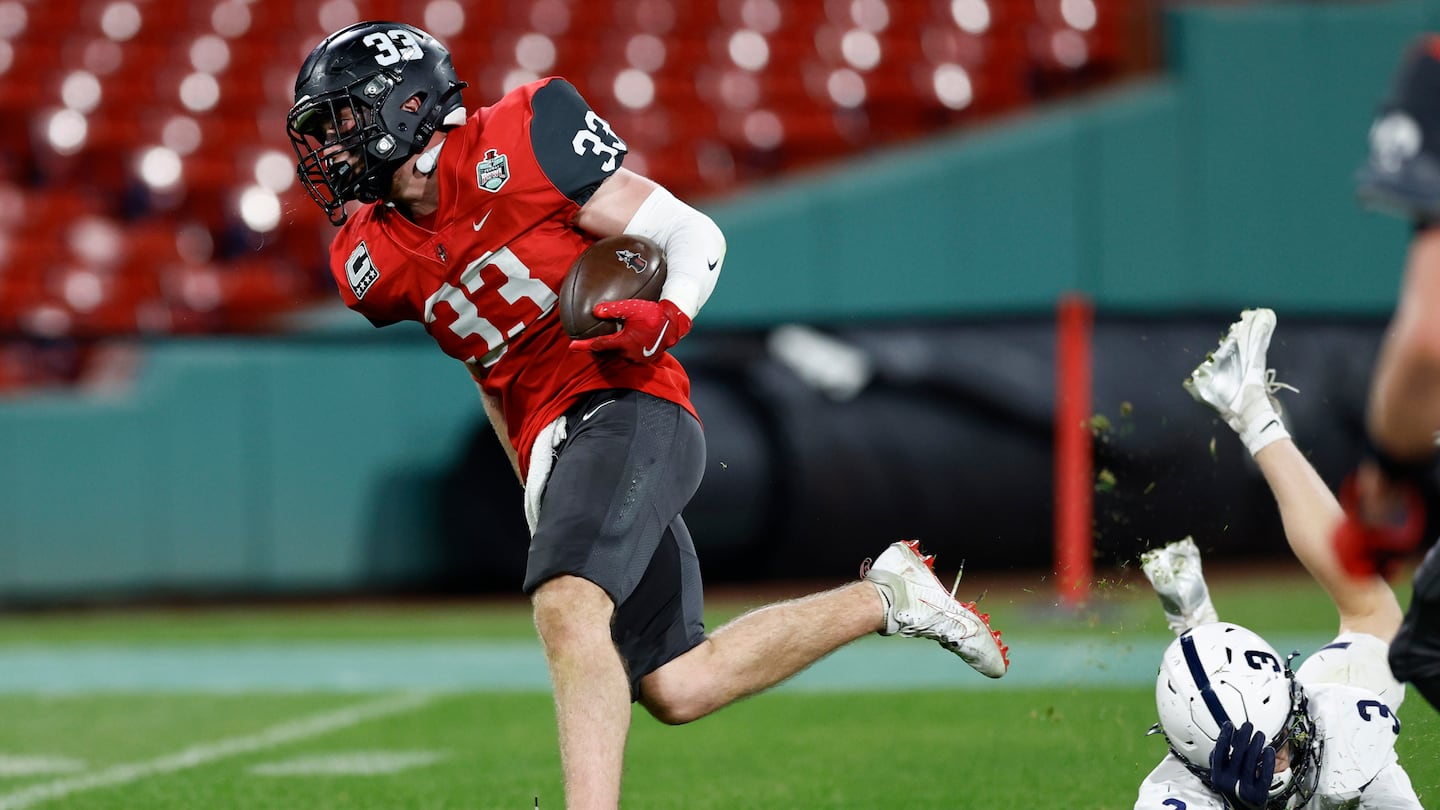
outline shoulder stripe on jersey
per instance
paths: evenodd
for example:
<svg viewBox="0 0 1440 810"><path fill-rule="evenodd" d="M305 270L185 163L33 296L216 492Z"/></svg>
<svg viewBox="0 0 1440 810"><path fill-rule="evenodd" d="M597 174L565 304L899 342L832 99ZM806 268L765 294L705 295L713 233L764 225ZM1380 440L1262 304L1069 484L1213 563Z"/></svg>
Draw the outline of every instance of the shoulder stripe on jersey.
<svg viewBox="0 0 1440 810"><path fill-rule="evenodd" d="M1322 647L1321 650L1336 649L1346 649L1351 646L1351 642L1345 641L1347 642L1335 642Z"/></svg>
<svg viewBox="0 0 1440 810"><path fill-rule="evenodd" d="M534 91L531 101L530 143L537 163L555 188L577 204L583 205L601 183L621 166L628 149L624 141L612 132L608 123L594 112L571 83L557 77L548 80Z"/></svg>
<svg viewBox="0 0 1440 810"><path fill-rule="evenodd" d="M1191 675L1200 691L1206 705L1219 726L1231 721L1228 715L1215 692L1201 662L1192 637L1187 633L1180 637L1182 651Z"/></svg>

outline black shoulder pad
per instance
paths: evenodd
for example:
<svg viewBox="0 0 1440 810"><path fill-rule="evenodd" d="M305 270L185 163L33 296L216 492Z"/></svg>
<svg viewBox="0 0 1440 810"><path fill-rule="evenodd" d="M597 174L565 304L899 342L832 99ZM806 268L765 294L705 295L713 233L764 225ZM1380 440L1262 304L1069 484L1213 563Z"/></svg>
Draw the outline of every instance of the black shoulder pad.
<svg viewBox="0 0 1440 810"><path fill-rule="evenodd" d="M530 136L534 153L542 170L557 189L578 204L584 204L601 182L620 168L628 148L624 142L612 132L608 123L592 111L572 84L556 77L537 90L532 99L532 116Z"/></svg>

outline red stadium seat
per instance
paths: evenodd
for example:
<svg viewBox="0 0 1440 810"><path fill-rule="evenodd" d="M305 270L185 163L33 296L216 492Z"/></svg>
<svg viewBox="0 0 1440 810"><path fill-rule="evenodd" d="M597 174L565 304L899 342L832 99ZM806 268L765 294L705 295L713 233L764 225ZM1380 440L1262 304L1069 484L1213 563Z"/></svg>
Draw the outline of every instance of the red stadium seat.
<svg viewBox="0 0 1440 810"><path fill-rule="evenodd" d="M292 155L283 130L297 68L329 29L352 21L343 4L264 3L247 0L142 0L140 29L123 43L106 41L99 13L111 0L35 0L23 3L28 25L0 49L0 110L8 123L0 142L0 330L58 328L132 333L163 326L181 333L265 328L271 314L332 293L325 268L326 244L334 230L298 187L282 193L282 225L255 250L236 216L234 197L254 182L254 160L264 149ZM555 48L554 63L531 66L536 76L566 76L631 145L631 164L688 197L726 193L750 181L840 158L857 150L916 137L1078 89L1154 62L1154 9L1140 0L1097 0L1061 5L1060 0L1020 0L967 5L946 0L493 0L464 4L460 30L442 33L471 88L466 95L471 109L493 102L521 74L516 51L525 35L541 31ZM143 195L136 161L143 149L166 142L166 124L181 116L194 120L199 147L181 155L184 180L175 192ZM62 81L82 68L94 73L102 93L98 105L87 113L88 136L77 150L53 148L47 124L62 102ZM186 111L179 96L198 36L225 36L230 63L214 71L219 103L211 110ZM115 261L79 262L61 225L95 214L129 218ZM426 26L423 8L397 0L356 0L353 19L396 19ZM752 71L735 64L730 51L741 31L763 37L767 60ZM646 71L654 94L650 104L631 108L615 80L633 68ZM881 53L873 65L855 50L857 30L872 33ZM33 353L9 352L26 359L35 379L56 377ZM0 342L0 391L18 378ZM184 251L176 235L186 226L191 236Z"/></svg>

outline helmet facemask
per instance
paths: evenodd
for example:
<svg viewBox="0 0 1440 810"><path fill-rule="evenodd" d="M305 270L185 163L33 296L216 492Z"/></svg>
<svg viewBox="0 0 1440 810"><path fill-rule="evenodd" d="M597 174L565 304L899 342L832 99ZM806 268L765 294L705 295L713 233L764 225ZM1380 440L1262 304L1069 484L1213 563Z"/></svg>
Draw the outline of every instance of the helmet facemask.
<svg viewBox="0 0 1440 810"><path fill-rule="evenodd" d="M336 225L344 220L343 205L352 199L366 204L382 198L388 190L394 173L412 153L387 131L380 111L394 87L394 82L382 74L377 74L342 91L302 101L292 109L288 121L290 139L298 157L297 171L305 188ZM357 99L374 99L374 104L357 103Z"/></svg>
<svg viewBox="0 0 1440 810"><path fill-rule="evenodd" d="M1289 807L1301 807L1310 800L1318 786L1319 769L1318 765L1323 744L1317 737L1314 723L1308 712L1308 700L1301 685L1295 678L1289 663L1299 653L1292 653L1285 662L1286 676L1290 683L1292 699L1292 711L1285 725L1275 739L1266 743L1278 751L1289 744L1289 766L1284 772L1275 773L1266 807L1278 810Z"/></svg>

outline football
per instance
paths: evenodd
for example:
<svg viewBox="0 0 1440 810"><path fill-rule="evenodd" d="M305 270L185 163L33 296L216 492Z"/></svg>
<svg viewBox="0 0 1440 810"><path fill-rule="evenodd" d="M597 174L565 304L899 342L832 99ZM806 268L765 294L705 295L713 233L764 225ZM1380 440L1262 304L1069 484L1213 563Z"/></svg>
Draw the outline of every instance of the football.
<svg viewBox="0 0 1440 810"><path fill-rule="evenodd" d="M629 299L659 300L667 275L664 252L657 243L643 237L625 234L601 239L585 250L569 268L558 295L559 316L564 330L574 339L585 339L613 333L618 330L619 322L596 318L592 311L596 303Z"/></svg>

